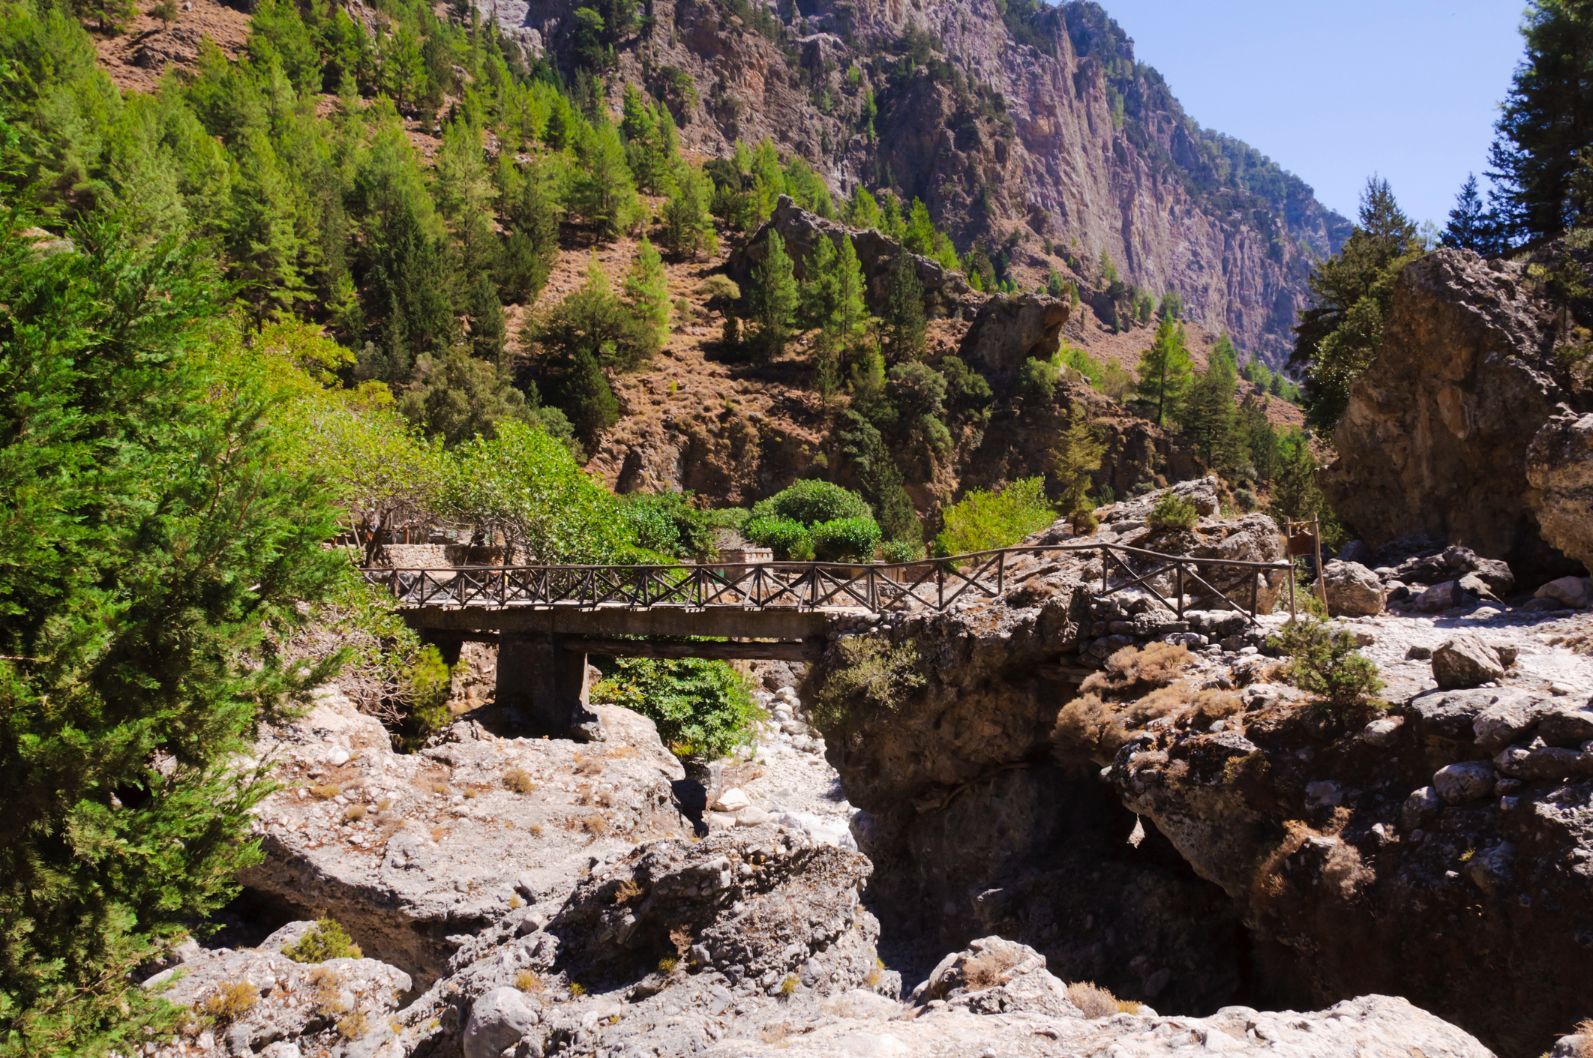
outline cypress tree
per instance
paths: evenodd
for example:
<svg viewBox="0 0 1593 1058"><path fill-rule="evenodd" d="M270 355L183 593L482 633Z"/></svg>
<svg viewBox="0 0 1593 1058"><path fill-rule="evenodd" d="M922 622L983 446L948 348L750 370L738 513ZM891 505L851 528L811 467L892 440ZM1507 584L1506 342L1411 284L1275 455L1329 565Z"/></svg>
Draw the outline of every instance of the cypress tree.
<svg viewBox="0 0 1593 1058"><path fill-rule="evenodd" d="M1416 227L1399 207L1386 181L1373 177L1363 195L1359 222L1339 254L1317 266L1309 281L1313 303L1300 315L1291 363L1306 372L1305 399L1308 421L1321 428L1332 428L1344 411L1351 385L1375 355L1381 342L1383 317L1392 296L1395 278L1405 265L1425 251Z"/></svg>
<svg viewBox="0 0 1593 1058"><path fill-rule="evenodd" d="M262 426L266 398L247 382L217 375L218 348L242 356L219 314L217 281L169 242L136 251L114 230L84 230L73 252L41 254L19 218L0 220L0 402L0 501L8 530L0 536L0 868L0 1051L31 1055L136 1054L180 1013L134 982L133 972L163 946L215 912L234 893L236 873L260 858L246 838L251 808L266 792L263 772L244 762L259 714L330 674L283 665L269 647L269 629L292 629L301 603L322 600L345 559L322 546L337 524L316 483L292 466L277 433Z"/></svg>
<svg viewBox="0 0 1593 1058"><path fill-rule="evenodd" d="M782 238L771 229L767 234L766 252L763 260L754 270L751 297L751 318L754 324L753 345L760 358L768 360L783 353L790 339L799 299L793 264Z"/></svg>
<svg viewBox="0 0 1593 1058"><path fill-rule="evenodd" d="M905 252L899 251L892 262L883 317L888 345L893 358L899 360L914 359L922 355L924 349L926 322L923 301L923 287L918 278L915 260Z"/></svg>

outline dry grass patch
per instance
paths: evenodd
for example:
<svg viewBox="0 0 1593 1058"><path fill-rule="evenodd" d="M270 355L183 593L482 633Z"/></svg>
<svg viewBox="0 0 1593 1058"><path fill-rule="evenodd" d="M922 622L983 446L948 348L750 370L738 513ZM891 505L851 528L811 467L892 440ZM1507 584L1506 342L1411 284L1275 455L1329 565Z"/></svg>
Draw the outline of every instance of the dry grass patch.
<svg viewBox="0 0 1593 1058"><path fill-rule="evenodd" d="M338 1035L346 1040L355 1040L365 1035L369 1029L369 1019L364 1011L354 1009L336 1020L335 1027Z"/></svg>
<svg viewBox="0 0 1593 1058"><path fill-rule="evenodd" d="M961 967L964 984L969 991L983 991L1004 983L1007 974L1016 964L1017 955L1002 948L983 952L965 961Z"/></svg>
<svg viewBox="0 0 1593 1058"><path fill-rule="evenodd" d="M346 807L342 815L342 819L344 823L356 823L364 819L367 814L367 807L361 804L354 804Z"/></svg>
<svg viewBox="0 0 1593 1058"><path fill-rule="evenodd" d="M222 983L202 1000L199 1006L199 1012L221 1025L233 1023L246 1015L258 1004L260 997L259 989L252 983L247 981L231 981Z"/></svg>
<svg viewBox="0 0 1593 1058"><path fill-rule="evenodd" d="M634 902L643 896L643 887L633 878L628 878L623 880L617 885L613 895L615 904L623 906Z"/></svg>
<svg viewBox="0 0 1593 1058"><path fill-rule="evenodd" d="M1081 686L1082 692L1124 690L1136 687L1161 687L1170 684L1181 676L1193 664L1194 658L1186 646L1156 642L1139 647L1130 646L1120 649L1108 658L1102 671L1089 675Z"/></svg>
<svg viewBox="0 0 1593 1058"><path fill-rule="evenodd" d="M1103 764L1112 759L1123 744L1152 721L1183 712L1199 694L1184 682L1167 687L1160 687L1134 701L1124 703L1108 701L1095 691L1087 691L1065 705L1059 713L1051 735L1054 752L1063 761L1075 760L1082 756Z"/></svg>
<svg viewBox="0 0 1593 1058"><path fill-rule="evenodd" d="M518 794L527 795L532 793L537 789L537 785L530 774L523 769L517 767L506 772L503 778L504 787Z"/></svg>
<svg viewBox="0 0 1593 1058"><path fill-rule="evenodd" d="M1068 1000L1081 1010L1086 1018L1093 1019L1113 1016L1120 1013L1137 1014L1143 1009L1143 1005L1135 1001L1118 999L1111 991L1091 982L1076 982L1067 984L1066 992Z"/></svg>
<svg viewBox="0 0 1593 1058"><path fill-rule="evenodd" d="M524 993L529 994L538 994L546 990L546 981L541 975L529 969L521 969L514 978L514 987Z"/></svg>
<svg viewBox="0 0 1593 1058"><path fill-rule="evenodd" d="M340 785L332 783L313 785L307 788L312 796L320 800L330 800L340 795L343 791Z"/></svg>

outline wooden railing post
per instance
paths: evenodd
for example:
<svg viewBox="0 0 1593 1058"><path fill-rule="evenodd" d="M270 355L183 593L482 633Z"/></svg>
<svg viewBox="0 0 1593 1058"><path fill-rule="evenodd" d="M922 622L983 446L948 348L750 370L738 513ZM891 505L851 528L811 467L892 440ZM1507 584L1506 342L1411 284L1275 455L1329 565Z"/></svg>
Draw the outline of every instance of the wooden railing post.
<svg viewBox="0 0 1593 1058"><path fill-rule="evenodd" d="M1184 564L1180 562L1175 565L1176 576L1175 581L1176 601L1176 612L1179 619L1183 619L1185 610L1184 599Z"/></svg>
<svg viewBox="0 0 1593 1058"><path fill-rule="evenodd" d="M1007 551L1003 550L998 552L997 563L997 577L996 594L998 597L1004 593L1004 562Z"/></svg>

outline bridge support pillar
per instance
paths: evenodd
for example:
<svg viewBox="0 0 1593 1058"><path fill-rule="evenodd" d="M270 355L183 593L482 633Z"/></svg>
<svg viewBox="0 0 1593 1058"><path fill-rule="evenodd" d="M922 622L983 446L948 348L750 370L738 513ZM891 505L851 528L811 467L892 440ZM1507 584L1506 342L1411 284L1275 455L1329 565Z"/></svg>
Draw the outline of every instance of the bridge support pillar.
<svg viewBox="0 0 1593 1058"><path fill-rule="evenodd" d="M496 699L498 704L534 734L594 741L601 737L595 715L588 708L587 689L587 659L584 652L564 649L557 637L546 635L526 635L506 633L500 634L497 664Z"/></svg>

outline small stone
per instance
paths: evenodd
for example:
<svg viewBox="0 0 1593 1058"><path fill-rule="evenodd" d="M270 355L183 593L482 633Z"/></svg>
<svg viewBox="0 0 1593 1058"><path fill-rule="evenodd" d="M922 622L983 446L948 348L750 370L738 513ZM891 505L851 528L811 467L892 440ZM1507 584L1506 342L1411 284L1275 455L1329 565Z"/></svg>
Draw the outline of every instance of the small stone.
<svg viewBox="0 0 1593 1058"><path fill-rule="evenodd" d="M332 766L340 766L347 763L351 758L351 754L347 749L340 747L335 747L327 753L327 763Z"/></svg>
<svg viewBox="0 0 1593 1058"><path fill-rule="evenodd" d="M713 806L715 810L730 814L740 813L751 807L752 802L749 796L741 788L732 787L720 793Z"/></svg>
<svg viewBox="0 0 1593 1058"><path fill-rule="evenodd" d="M1405 723L1404 716L1377 718L1362 729L1361 738L1369 744L1381 748L1393 745Z"/></svg>
<svg viewBox="0 0 1593 1058"><path fill-rule="evenodd" d="M1419 644L1414 644L1408 648L1405 657L1408 660L1418 660L1423 661L1431 659L1433 652L1431 648L1427 646Z"/></svg>
<svg viewBox="0 0 1593 1058"><path fill-rule="evenodd" d="M1434 774L1431 787L1445 803L1453 805L1475 802L1491 796L1495 778L1494 767L1487 762L1469 761L1448 765Z"/></svg>
<svg viewBox="0 0 1593 1058"><path fill-rule="evenodd" d="M1432 786L1424 786L1411 793L1401 807L1401 823L1406 829L1414 831L1411 836L1415 840L1420 826L1437 815L1443 807L1443 800Z"/></svg>
<svg viewBox="0 0 1593 1058"><path fill-rule="evenodd" d="M1534 598L1559 604L1569 609L1582 609L1593 608L1593 581L1584 577L1567 576L1549 582L1541 586L1535 594Z"/></svg>

